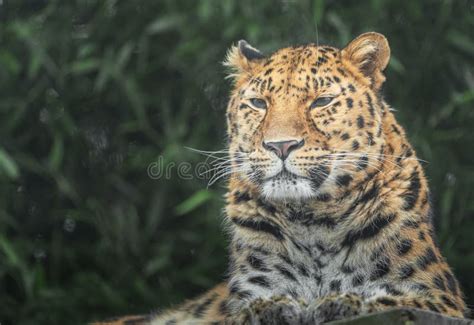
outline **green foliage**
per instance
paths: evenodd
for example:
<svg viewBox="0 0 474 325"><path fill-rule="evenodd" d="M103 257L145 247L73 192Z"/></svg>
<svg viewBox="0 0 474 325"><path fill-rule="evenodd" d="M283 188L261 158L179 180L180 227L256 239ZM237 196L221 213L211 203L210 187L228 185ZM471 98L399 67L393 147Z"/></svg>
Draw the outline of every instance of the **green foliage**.
<svg viewBox="0 0 474 325"><path fill-rule="evenodd" d="M309 0L295 1L206 0L200 1L38 0L0 1L0 241L0 323L5 324L78 324L112 315L147 312L173 304L204 290L223 278L226 258L221 216L223 183L206 189L206 181L198 178L182 179L175 168L168 177L153 179L147 175L147 168L162 156L165 163L190 162L195 165L203 158L185 147L213 150L225 148L224 113L229 86L221 63L229 46L242 37L267 53L288 44L316 42L342 46L361 32L373 30L386 34L390 42L393 56L387 72L386 95L422 158L430 162L426 166L435 198L437 231L442 249L461 280L470 302L474 304L474 247L471 234L474 230L474 155L473 151L474 53L472 4L468 0L399 2L394 0L350 1Z"/></svg>

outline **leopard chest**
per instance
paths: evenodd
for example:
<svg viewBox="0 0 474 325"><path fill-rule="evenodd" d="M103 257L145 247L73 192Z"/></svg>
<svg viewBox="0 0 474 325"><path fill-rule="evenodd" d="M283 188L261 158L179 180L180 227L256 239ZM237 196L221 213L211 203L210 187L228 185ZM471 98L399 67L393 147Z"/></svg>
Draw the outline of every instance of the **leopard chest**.
<svg viewBox="0 0 474 325"><path fill-rule="evenodd" d="M316 298L332 294L344 292L355 292L363 295L367 292L372 290L378 283L369 281L370 273L374 267L374 263L367 254L354 253L350 248L333 244L338 242L337 237L337 233L332 233L330 229L318 227L295 227L292 232L291 244L288 247L288 254L286 258L283 258L283 263L289 264L294 270L297 279L296 284L291 288L290 292L299 297L310 300Z"/></svg>

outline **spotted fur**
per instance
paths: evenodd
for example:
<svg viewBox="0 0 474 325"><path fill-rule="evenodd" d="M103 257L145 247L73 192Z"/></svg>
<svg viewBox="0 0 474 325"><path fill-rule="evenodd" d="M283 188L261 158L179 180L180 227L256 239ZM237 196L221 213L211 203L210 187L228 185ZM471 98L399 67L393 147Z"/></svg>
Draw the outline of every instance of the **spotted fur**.
<svg viewBox="0 0 474 325"><path fill-rule="evenodd" d="M198 298L170 311L138 321L133 320L115 324L149 323L153 324L200 323L211 324L266 323L284 321L288 323L317 323L397 307L414 307L461 318L466 310L458 283L434 241L428 185L423 169L402 128L381 96L380 89L385 79L383 72L389 61L390 49L384 36L376 33L367 33L358 37L343 49L312 44L282 49L267 57L243 41L231 49L225 64L230 67L234 85L227 111L230 162L234 165L227 196L226 219L231 240L228 281Z"/></svg>

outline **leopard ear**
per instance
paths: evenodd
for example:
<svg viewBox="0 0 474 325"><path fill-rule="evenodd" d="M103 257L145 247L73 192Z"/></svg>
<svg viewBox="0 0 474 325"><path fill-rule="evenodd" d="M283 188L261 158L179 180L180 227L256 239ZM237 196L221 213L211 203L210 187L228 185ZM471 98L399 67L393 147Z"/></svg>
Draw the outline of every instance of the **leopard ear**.
<svg viewBox="0 0 474 325"><path fill-rule="evenodd" d="M348 60L353 64L355 64L364 75L370 78L372 82L372 86L375 90L379 89L385 80L385 76L382 73L388 64L390 57L390 48L387 39L381 34L373 32L369 32L359 36L348 44L342 51L342 58Z"/></svg>
<svg viewBox="0 0 474 325"><path fill-rule="evenodd" d="M225 60L224 65L230 68L232 72L230 76L234 76L243 73L247 72L251 72L254 67L260 63L265 57L260 51L253 47L248 43L244 40L240 40L236 46L235 45L230 48L228 52Z"/></svg>

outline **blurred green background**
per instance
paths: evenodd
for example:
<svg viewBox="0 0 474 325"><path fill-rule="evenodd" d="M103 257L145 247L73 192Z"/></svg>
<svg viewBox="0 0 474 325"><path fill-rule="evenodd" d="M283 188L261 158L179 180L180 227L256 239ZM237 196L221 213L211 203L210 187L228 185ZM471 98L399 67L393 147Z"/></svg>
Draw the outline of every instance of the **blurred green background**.
<svg viewBox="0 0 474 325"><path fill-rule="evenodd" d="M286 45L319 41L340 47L362 32L377 31L387 35L392 49L392 58L387 71L386 98L397 110L397 115L425 163L434 197L438 238L443 251L461 281L469 303L474 305L474 132L474 39L474 2L468 0L399 2L395 0L347 1L276 1L212 0L192 1L0 0L0 320L1 324L79 324L113 315L148 312L171 305L205 290L223 278L226 260L226 240L222 230L222 212L225 181L206 188L207 181L196 177L190 180L179 177L175 168L168 177L153 179L146 174L148 166L163 157L163 164L185 162L198 163L204 158L184 147L216 151L225 148L224 116L229 86L221 63L228 47L243 37L266 53Z"/></svg>

